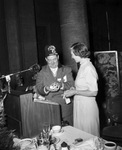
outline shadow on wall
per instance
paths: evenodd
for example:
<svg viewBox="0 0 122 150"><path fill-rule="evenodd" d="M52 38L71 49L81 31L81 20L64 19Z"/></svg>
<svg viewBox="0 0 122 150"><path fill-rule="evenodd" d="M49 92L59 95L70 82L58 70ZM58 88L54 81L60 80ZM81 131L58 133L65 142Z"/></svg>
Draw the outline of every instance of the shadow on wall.
<svg viewBox="0 0 122 150"><path fill-rule="evenodd" d="M99 77L98 84L98 94L96 98L97 103L98 105L99 111L100 125L100 129L102 130L107 124L107 117L106 102L105 87L105 78L104 80L103 76L99 71L98 69L97 72Z"/></svg>

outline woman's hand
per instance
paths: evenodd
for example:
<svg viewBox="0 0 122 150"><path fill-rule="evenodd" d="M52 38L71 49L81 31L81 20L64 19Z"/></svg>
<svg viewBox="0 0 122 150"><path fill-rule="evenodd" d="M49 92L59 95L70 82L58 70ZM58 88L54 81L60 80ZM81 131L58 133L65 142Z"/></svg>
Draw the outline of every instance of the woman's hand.
<svg viewBox="0 0 122 150"><path fill-rule="evenodd" d="M70 97L76 94L76 90L75 89L72 89L65 91L63 95L63 97Z"/></svg>

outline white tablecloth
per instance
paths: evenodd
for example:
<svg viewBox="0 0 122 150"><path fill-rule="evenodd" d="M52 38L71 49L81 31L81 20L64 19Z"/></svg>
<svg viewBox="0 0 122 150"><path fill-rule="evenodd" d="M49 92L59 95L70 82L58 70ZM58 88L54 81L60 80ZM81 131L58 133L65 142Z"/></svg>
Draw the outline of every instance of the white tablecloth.
<svg viewBox="0 0 122 150"><path fill-rule="evenodd" d="M61 149L60 148L62 142L66 142L70 147L71 145L70 150L103 150L103 144L105 143L100 143L103 141L98 141L101 139L95 136L78 129L71 126L65 126L67 127L63 127L61 132L59 133L53 134L54 138L55 136L57 140L57 144L56 145L57 149ZM20 145L21 149L22 150L23 145L25 147L31 146L31 149L33 145L34 148L32 149L36 150L37 150L37 149L34 143L32 142L36 141L35 138L31 139L25 138L27 139L21 139L23 140L15 138L14 141L14 146ZM78 138L82 138L83 140L84 141L79 144L81 145L75 145L73 144L75 140L76 139ZM122 147L119 146L118 145L116 150L122 150ZM105 142L104 139L103 142Z"/></svg>
<svg viewBox="0 0 122 150"><path fill-rule="evenodd" d="M60 139L60 142L58 143L62 143L64 140L68 145L72 145L75 140L75 139L80 138L84 139L82 140L84 141L95 137L95 136L85 132L74 127L70 126L66 126L62 128L62 132L54 134L52 135Z"/></svg>

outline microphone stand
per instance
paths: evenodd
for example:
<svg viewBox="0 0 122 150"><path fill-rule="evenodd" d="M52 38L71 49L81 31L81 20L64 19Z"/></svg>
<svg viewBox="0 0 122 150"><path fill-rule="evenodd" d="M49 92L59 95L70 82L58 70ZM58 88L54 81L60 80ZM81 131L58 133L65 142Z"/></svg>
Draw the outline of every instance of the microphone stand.
<svg viewBox="0 0 122 150"><path fill-rule="evenodd" d="M1 79L5 78L7 82L8 86L8 91L10 94L11 90L10 92L11 88L10 90L10 84L11 78L10 77L14 75L20 74L24 72L30 71L35 69L34 67L38 67L36 69L40 69L39 65L37 64L32 65L29 69L26 69L22 71L18 71L18 72L7 75L2 75L0 78Z"/></svg>

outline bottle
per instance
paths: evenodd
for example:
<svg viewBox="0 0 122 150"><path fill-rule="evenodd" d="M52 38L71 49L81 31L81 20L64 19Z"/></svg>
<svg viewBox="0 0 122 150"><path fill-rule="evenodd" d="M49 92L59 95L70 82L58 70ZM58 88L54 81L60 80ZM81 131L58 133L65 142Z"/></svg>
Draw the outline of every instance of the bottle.
<svg viewBox="0 0 122 150"><path fill-rule="evenodd" d="M62 142L64 143L61 143L61 150L68 150L68 144L66 142Z"/></svg>

